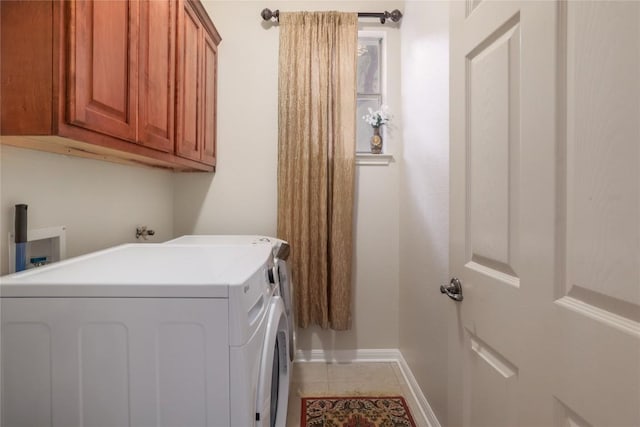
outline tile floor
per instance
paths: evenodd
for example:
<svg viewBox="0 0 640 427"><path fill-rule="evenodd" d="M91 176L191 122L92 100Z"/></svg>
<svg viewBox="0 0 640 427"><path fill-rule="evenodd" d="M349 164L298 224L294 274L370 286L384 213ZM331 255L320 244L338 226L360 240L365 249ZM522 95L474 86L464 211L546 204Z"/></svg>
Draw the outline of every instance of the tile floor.
<svg viewBox="0 0 640 427"><path fill-rule="evenodd" d="M420 413L411 393L397 364L392 362L378 362L331 364L316 362L297 362L293 365L292 374L292 381L289 396L287 426L291 427L300 426L301 408L301 396L311 396L315 397L324 396L357 395L399 395L403 396L418 427L426 427L426 423L419 417Z"/></svg>

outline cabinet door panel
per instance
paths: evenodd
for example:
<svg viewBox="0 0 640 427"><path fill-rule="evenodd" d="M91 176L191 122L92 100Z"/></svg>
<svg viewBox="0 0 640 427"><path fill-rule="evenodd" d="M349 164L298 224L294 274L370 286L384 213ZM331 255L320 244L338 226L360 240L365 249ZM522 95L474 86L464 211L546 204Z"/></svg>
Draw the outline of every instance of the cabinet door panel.
<svg viewBox="0 0 640 427"><path fill-rule="evenodd" d="M217 48L214 42L208 34L204 31L203 68L203 135L202 162L215 166L216 146L216 125L217 121L216 114L216 107L217 89L216 85L217 79Z"/></svg>
<svg viewBox="0 0 640 427"><path fill-rule="evenodd" d="M51 38L54 30L52 18L54 4L42 1L13 1L1 0L0 5L0 75L1 79L0 90L0 129L3 135L18 135L22 134L39 135L49 134L52 130L53 107L51 102L46 102L53 92L53 81L52 70L54 59ZM25 31L24 17L29 17L29 31Z"/></svg>
<svg viewBox="0 0 640 427"><path fill-rule="evenodd" d="M138 19L138 9L137 2L127 1L83 1L70 3L70 50L68 82L68 121L72 124L131 141L136 140L137 122L136 100L137 88L136 75L137 71Z"/></svg>
<svg viewBox="0 0 640 427"><path fill-rule="evenodd" d="M172 152L174 148L174 112L175 72L175 33L176 27L175 2L171 0L145 0L140 2L140 61L139 84L139 123L140 127L139 142L144 145L167 152Z"/></svg>
<svg viewBox="0 0 640 427"><path fill-rule="evenodd" d="M201 78L201 37L202 28L198 18L189 2L184 2L184 11L180 16L179 30L181 34L179 41L179 56L178 91L179 95L178 108L178 123L176 151L178 155L195 160L200 160L200 151L202 134L201 123L201 109L199 105L201 101L198 91Z"/></svg>

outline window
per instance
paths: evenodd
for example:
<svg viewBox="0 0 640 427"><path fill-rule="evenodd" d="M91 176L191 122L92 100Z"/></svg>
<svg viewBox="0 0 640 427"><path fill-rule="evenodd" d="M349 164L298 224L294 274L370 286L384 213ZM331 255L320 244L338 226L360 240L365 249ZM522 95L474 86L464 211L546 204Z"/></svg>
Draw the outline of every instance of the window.
<svg viewBox="0 0 640 427"><path fill-rule="evenodd" d="M372 135L372 127L361 118L368 113L369 108L375 111L379 109L383 103L383 59L384 55L383 48L383 36L380 34L374 34L371 32L359 31L358 46L357 81L356 152L366 153L370 153L370 139Z"/></svg>

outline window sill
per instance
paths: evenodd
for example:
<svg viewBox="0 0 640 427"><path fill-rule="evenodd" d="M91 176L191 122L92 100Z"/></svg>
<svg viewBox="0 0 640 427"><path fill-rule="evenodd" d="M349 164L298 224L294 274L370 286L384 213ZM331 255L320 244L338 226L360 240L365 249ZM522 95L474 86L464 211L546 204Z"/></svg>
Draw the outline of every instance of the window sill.
<svg viewBox="0 0 640 427"><path fill-rule="evenodd" d="M394 161L393 155L389 153L375 154L360 152L362 153L356 153L356 165L377 165L386 166Z"/></svg>

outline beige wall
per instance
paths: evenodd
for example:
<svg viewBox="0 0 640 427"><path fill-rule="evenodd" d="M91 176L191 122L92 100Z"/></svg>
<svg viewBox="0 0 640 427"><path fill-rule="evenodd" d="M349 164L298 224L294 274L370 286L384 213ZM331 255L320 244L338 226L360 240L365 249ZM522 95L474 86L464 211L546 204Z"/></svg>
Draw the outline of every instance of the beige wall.
<svg viewBox="0 0 640 427"><path fill-rule="evenodd" d="M176 176L175 230L177 235L188 233L256 233L272 235L276 233L277 109L278 63L278 27L261 22L260 11L266 7L285 11L334 9L345 11L402 9L402 2L381 1L374 2L322 1L293 2L283 1L203 1L223 39L219 48L218 149L218 166L215 175L183 174ZM299 333L299 348L312 349L398 348L398 164L393 162L390 166L359 166L357 171L356 266L354 288L353 330L337 333L311 328ZM388 104L396 116L395 127L385 142L392 153L400 153L401 116L399 92L400 82L400 34L397 28L375 24L365 29L388 30Z"/></svg>
<svg viewBox="0 0 640 427"><path fill-rule="evenodd" d="M173 184L172 173L144 167L129 166L5 146L0 146L0 247L1 271L3 275L9 272L7 251L8 233L14 229L14 205L20 203L28 204L28 224L30 229L58 226L66 226L67 256L71 257L118 244L135 241L135 229L137 225L146 224L158 233L148 241L163 241L173 236Z"/></svg>
<svg viewBox="0 0 640 427"><path fill-rule="evenodd" d="M147 224L157 231L155 242L188 233L251 233L273 235L276 231L278 27L263 23L258 13L264 8L287 10L314 10L371 11L401 9L405 15L400 29L395 25L362 24L361 28L388 31L388 96L386 100L395 116L385 143L395 159L389 166L358 166L357 171L356 234L353 329L342 333L311 328L298 334L300 348L333 350L399 347L441 422L446 425L446 326L443 322L446 301L437 288L448 279L448 8L447 2L397 1L353 2L345 1L203 1L222 36L219 54L218 167L216 173L178 174L0 146L0 253L2 273L7 273L7 234L13 226L13 204L28 203L30 228L66 225L69 257L133 240L135 225Z"/></svg>
<svg viewBox="0 0 640 427"><path fill-rule="evenodd" d="M396 118L385 143L396 159L388 166L359 166L357 170L356 235L353 330L339 333L312 328L299 334L299 345L305 349L401 348L439 416L443 400L435 390L443 384L445 351L440 347L444 329L438 314L442 304L436 287L446 278L448 211L446 54L448 11L446 5L430 2L373 2L317 1L310 2L204 1L222 36L219 71L219 118L218 168L216 174L178 174L6 147L0 147L1 185L0 252L3 273L7 271L6 236L12 227L14 203L29 203L30 228L66 225L69 257L132 240L135 226L144 223L157 230L156 242L187 233L247 233L276 234L277 70L278 26L267 28L258 15L262 8L289 10L379 10L404 9L405 15L401 28L371 24L362 28L388 31L388 103Z"/></svg>
<svg viewBox="0 0 640 427"><path fill-rule="evenodd" d="M405 5L405 15L402 26L402 98L404 117L403 141L404 145L400 176L400 349L442 425L446 425L447 403L447 340L446 309L451 302L439 293L439 286L448 280L449 148L448 62L449 50L448 34L449 8L447 2L431 2L409 1Z"/></svg>

